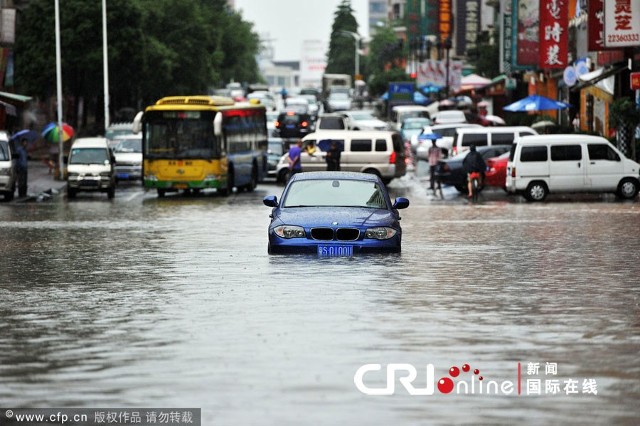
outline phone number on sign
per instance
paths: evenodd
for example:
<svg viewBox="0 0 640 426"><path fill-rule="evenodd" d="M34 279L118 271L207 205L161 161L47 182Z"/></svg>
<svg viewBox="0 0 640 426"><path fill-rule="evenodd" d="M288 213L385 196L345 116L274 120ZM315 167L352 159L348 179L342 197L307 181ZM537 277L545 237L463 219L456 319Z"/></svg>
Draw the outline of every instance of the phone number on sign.
<svg viewBox="0 0 640 426"><path fill-rule="evenodd" d="M635 33L633 34L612 34L607 36L607 42L611 43L624 42L633 42L640 41L640 33Z"/></svg>

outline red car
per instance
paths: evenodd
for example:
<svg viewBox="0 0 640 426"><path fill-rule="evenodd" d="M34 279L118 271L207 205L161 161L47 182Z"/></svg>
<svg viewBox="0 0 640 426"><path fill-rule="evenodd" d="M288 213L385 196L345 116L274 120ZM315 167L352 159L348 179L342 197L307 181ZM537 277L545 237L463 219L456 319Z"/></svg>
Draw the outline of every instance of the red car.
<svg viewBox="0 0 640 426"><path fill-rule="evenodd" d="M488 170L485 175L484 186L494 186L502 188L506 190L506 170L510 152L506 152L498 157L491 158L486 161L487 166Z"/></svg>

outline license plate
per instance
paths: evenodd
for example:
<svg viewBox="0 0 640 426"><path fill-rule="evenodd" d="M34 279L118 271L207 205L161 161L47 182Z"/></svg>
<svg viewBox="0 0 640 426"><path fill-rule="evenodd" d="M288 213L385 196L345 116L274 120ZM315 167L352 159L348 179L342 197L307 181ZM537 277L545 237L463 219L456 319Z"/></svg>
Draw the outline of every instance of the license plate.
<svg viewBox="0 0 640 426"><path fill-rule="evenodd" d="M117 177L123 179L127 179L129 178L129 174L127 173L119 173L118 172Z"/></svg>
<svg viewBox="0 0 640 426"><path fill-rule="evenodd" d="M186 184L176 184L173 186L177 189L187 189L188 187L188 185Z"/></svg>
<svg viewBox="0 0 640 426"><path fill-rule="evenodd" d="M321 245L317 247L318 256L325 257L348 257L353 256L353 246L337 246L333 245L329 246L323 246Z"/></svg>
<svg viewBox="0 0 640 426"><path fill-rule="evenodd" d="M98 186L99 184L100 183L96 180L81 180L79 183L79 185L84 186Z"/></svg>
<svg viewBox="0 0 640 426"><path fill-rule="evenodd" d="M290 124L285 126L287 127L285 128L289 129L293 129L297 126Z"/></svg>

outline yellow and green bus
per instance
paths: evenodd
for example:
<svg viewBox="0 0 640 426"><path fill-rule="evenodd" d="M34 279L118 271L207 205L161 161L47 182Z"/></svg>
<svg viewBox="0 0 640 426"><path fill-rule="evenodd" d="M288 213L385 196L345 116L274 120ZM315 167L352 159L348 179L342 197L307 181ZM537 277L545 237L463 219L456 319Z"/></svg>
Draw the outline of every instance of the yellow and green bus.
<svg viewBox="0 0 640 426"><path fill-rule="evenodd" d="M162 98L138 114L134 121L134 132L142 132L143 148L143 186L148 189L156 189L159 197L163 197L166 192L176 191L199 192L204 189L213 188L224 195L229 195L233 189L252 191L267 176L267 160L268 134L266 123L265 107L259 103L243 102L239 103L227 97L203 96L175 96Z"/></svg>

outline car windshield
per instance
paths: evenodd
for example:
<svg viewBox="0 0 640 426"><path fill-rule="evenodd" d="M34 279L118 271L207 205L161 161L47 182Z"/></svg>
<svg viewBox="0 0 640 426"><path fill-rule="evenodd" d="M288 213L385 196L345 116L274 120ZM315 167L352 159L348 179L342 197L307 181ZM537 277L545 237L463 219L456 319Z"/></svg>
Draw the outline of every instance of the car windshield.
<svg viewBox="0 0 640 426"><path fill-rule="evenodd" d="M115 152L126 153L142 153L142 143L141 139L128 139L126 140L121 140L118 144L114 149Z"/></svg>
<svg viewBox="0 0 640 426"><path fill-rule="evenodd" d="M283 155L283 145L282 141L278 141L272 142L274 141L269 141L268 146L268 152L271 154L279 155L279 156Z"/></svg>
<svg viewBox="0 0 640 426"><path fill-rule="evenodd" d="M108 162L107 150L104 148L77 148L71 150L69 164L98 164Z"/></svg>
<svg viewBox="0 0 640 426"><path fill-rule="evenodd" d="M290 187L283 202L283 207L357 207L381 209L386 209L387 205L383 192L379 185L369 181L334 179L320 179L316 180L304 180L293 182Z"/></svg>
<svg viewBox="0 0 640 426"><path fill-rule="evenodd" d="M10 159L9 148L7 143L3 141L4 142L0 142L0 161L6 161Z"/></svg>

